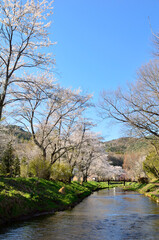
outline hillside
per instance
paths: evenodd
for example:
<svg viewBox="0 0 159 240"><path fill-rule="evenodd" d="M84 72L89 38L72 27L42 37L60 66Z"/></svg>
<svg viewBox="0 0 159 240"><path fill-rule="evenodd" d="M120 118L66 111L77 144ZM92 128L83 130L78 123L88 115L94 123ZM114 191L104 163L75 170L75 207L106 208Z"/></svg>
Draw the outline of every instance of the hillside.
<svg viewBox="0 0 159 240"><path fill-rule="evenodd" d="M15 125L10 125L4 126L6 125L0 125L0 157L2 156L4 149L5 149L8 142L12 142L13 145L16 145L22 141L26 140L27 141L31 139L31 134L28 132L24 130L20 127Z"/></svg>
<svg viewBox="0 0 159 240"><path fill-rule="evenodd" d="M104 143L106 152L108 152L108 159L110 163L114 166L122 166L123 164L124 158L124 154L126 153L143 152L147 152L148 149L150 149L150 144L146 139L142 138L135 138L127 137L123 137L121 138L105 142Z"/></svg>
<svg viewBox="0 0 159 240"><path fill-rule="evenodd" d="M24 130L23 129L22 127L15 125L0 125L0 136L11 135L12 135L18 138L18 139L29 140L30 140L31 136L32 135L28 132Z"/></svg>
<svg viewBox="0 0 159 240"><path fill-rule="evenodd" d="M127 137L123 137L121 138L105 142L105 144L104 142L105 148L108 153L123 154L127 152L130 152L143 151L150 147L150 144L146 139L142 138L135 138Z"/></svg>

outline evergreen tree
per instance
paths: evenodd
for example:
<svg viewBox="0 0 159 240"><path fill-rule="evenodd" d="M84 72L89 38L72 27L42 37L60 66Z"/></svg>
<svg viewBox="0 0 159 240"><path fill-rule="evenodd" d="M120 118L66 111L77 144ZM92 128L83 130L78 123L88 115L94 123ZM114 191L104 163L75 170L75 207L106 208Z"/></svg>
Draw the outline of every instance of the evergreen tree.
<svg viewBox="0 0 159 240"><path fill-rule="evenodd" d="M20 161L17 155L15 159L14 158L13 169L13 176L19 176L20 174Z"/></svg>
<svg viewBox="0 0 159 240"><path fill-rule="evenodd" d="M2 174L6 174L11 176L13 175L14 165L14 158L15 160L14 150L10 141L7 145L7 146L2 156L1 161L1 172Z"/></svg>

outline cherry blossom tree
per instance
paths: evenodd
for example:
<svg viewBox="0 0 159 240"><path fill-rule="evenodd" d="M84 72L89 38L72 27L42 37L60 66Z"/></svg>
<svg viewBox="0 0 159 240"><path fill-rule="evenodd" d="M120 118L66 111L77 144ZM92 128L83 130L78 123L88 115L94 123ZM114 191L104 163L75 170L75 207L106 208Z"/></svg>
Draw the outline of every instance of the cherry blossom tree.
<svg viewBox="0 0 159 240"><path fill-rule="evenodd" d="M106 154L105 151L103 144L101 142L101 137L97 134L90 131L87 131L85 134L84 140L82 144L81 150L77 162L78 160L77 164L79 171L81 174L84 182L87 182L87 179L90 174L91 167L96 165L96 164L100 158ZM96 169L97 171L97 168Z"/></svg>
<svg viewBox="0 0 159 240"><path fill-rule="evenodd" d="M40 82L44 83L41 88L33 86L29 83L24 85L22 94L20 93L16 93L16 97L23 96L25 99L17 105L14 119L27 128L28 131L31 132L34 143L36 144L41 151L44 159L49 159L51 164L53 164L65 154L69 150L73 148L72 144L73 144L70 140L70 135L72 134L72 130L76 121L86 108L90 106L89 100L91 97L91 95L82 95L79 90L71 91L73 90L61 88L59 84L50 81L50 88L47 84L45 89L45 78L49 78L45 75L41 76L38 76L38 78L42 78Z"/></svg>
<svg viewBox="0 0 159 240"><path fill-rule="evenodd" d="M52 12L52 1L40 0L42 1L30 0L1 0L0 3L0 119L2 119L2 112L4 107L8 104L18 99L12 98L11 93L19 88L18 83L27 81L23 75L22 77L22 69L35 68L48 68L49 64L53 64L54 61L49 54L44 53L44 48L46 48L53 44L50 40L49 37L48 29L51 23L47 20Z"/></svg>
<svg viewBox="0 0 159 240"><path fill-rule="evenodd" d="M73 177L73 173L75 173L75 169L77 170L79 167L79 162L81 162L81 154L83 150L84 145L87 140L86 135L87 135L87 131L88 131L95 125L88 119L79 117L76 121L71 127L71 133L68 139L70 146L72 146L72 148L68 151L66 153L63 160L69 164L71 171ZM71 182L71 179L70 180Z"/></svg>

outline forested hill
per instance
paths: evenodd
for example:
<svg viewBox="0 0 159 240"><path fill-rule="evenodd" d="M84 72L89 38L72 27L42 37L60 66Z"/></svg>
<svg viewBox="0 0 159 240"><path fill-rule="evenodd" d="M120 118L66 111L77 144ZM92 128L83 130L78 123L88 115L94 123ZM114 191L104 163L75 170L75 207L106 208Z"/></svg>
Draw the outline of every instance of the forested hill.
<svg viewBox="0 0 159 240"><path fill-rule="evenodd" d="M139 138L125 137L121 137L123 138L116 139L109 141L104 142L105 147L106 151L110 153L123 154L127 152L131 152L142 151L146 150L149 146L149 142L143 138Z"/></svg>
<svg viewBox="0 0 159 240"><path fill-rule="evenodd" d="M121 137L123 138L115 139L110 141L104 142L106 152L108 153L108 159L111 164L115 166L123 166L125 155L126 154L131 154L129 155L139 152L143 154L144 154L150 149L150 145L149 141L148 141L143 138Z"/></svg>
<svg viewBox="0 0 159 240"><path fill-rule="evenodd" d="M5 135L7 134L16 136L19 139L30 140L31 138L31 134L27 131L23 130L20 126L14 125L9 125L5 126L1 125L0 128L0 135Z"/></svg>

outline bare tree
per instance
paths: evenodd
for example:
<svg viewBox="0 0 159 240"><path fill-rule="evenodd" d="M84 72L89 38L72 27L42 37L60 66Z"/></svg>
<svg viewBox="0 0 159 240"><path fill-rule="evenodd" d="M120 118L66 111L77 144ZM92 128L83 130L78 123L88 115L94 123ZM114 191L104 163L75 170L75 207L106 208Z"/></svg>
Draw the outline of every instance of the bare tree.
<svg viewBox="0 0 159 240"><path fill-rule="evenodd" d="M153 136L159 139L159 78L159 68L158 61L154 60L143 66L139 69L138 73L138 77L135 83L129 85L127 90L124 93L120 88L116 91L111 93L103 92L102 97L102 101L100 102L100 106L102 110L102 114L104 118L110 117L118 121L123 123L132 130L139 135L144 137Z"/></svg>
<svg viewBox="0 0 159 240"><path fill-rule="evenodd" d="M16 100L15 98L11 98L10 92L15 91L19 89L18 83L26 81L25 77L21 75L21 69L36 67L42 68L44 67L48 67L49 63L55 62L51 59L50 54L46 54L41 50L53 44L51 42L49 39L47 30L51 23L46 21L47 17L51 14L52 4L52 0L50 3L45 0L38 1L32 0L1 0L0 3L0 66L0 120L2 117L2 111L5 106L10 103Z"/></svg>

